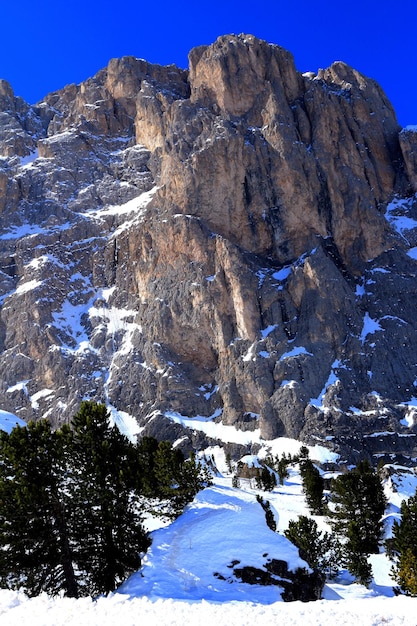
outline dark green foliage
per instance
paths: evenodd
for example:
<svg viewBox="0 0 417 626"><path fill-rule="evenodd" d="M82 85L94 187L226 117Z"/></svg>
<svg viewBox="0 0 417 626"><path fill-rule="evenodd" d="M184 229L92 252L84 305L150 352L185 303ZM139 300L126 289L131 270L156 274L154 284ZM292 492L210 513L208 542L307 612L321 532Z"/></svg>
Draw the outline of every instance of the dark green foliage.
<svg viewBox="0 0 417 626"><path fill-rule="evenodd" d="M283 533L292 543L298 547L300 555L313 569L316 569L325 574L328 578L332 578L338 570L341 558L340 545L336 539L330 534L326 532L323 533L319 532L316 521L311 518L304 516L300 516L297 521L291 520L287 529Z"/></svg>
<svg viewBox="0 0 417 626"><path fill-rule="evenodd" d="M335 532L344 539L344 558L346 566L359 582L368 585L371 579L371 569L365 558L370 554L379 552L379 544L382 538L383 527L382 519L387 503L380 478L367 461L361 461L355 469L337 477L332 484L332 495L334 510L330 522Z"/></svg>
<svg viewBox="0 0 417 626"><path fill-rule="evenodd" d="M142 525L144 497L167 498L172 516L177 516L201 488L209 483L210 477L193 456L186 461L181 453L166 442L159 443L151 438L146 438L136 447L110 423L106 406L92 402L83 402L73 421L72 430L66 427L54 432L45 420L24 428L15 427L10 435L0 431L0 585L7 588L20 588L32 596L44 591L53 595L62 591L68 596L93 595L110 592L131 573L140 567L140 553L147 549L150 541Z"/></svg>
<svg viewBox="0 0 417 626"><path fill-rule="evenodd" d="M288 466L290 461L289 460L284 454L280 459L277 460L276 465L276 470L278 474L280 485L283 485L286 478L288 478L289 474Z"/></svg>
<svg viewBox="0 0 417 626"><path fill-rule="evenodd" d="M280 459L278 455L274 457L270 456L265 457L264 461L266 466L270 467L276 471L278 475L279 482L282 486L284 484L284 480L289 476L288 466L291 464L292 460L291 456L284 453ZM276 480L274 485L276 485Z"/></svg>
<svg viewBox="0 0 417 626"><path fill-rule="evenodd" d="M73 567L70 539L70 515L67 498L62 496L66 482L64 443L68 440L69 432L66 428L57 434L52 432L48 422L42 421L35 424L31 422L27 428L15 427L10 434L0 432L0 579L2 587L23 588L30 596L45 591L53 594L63 589L67 595L77 597L78 587Z"/></svg>
<svg viewBox="0 0 417 626"><path fill-rule="evenodd" d="M173 448L168 441L163 441L158 444L153 457L153 468L155 484L154 496L164 499L169 501L169 507L165 510L165 514L169 517L174 518L181 514L186 504L191 501L198 492L203 488L211 484L211 477L209 471L198 462L194 453L191 454L189 459L185 460L183 454L180 450Z"/></svg>
<svg viewBox="0 0 417 626"><path fill-rule="evenodd" d="M304 458L300 463L300 474L301 472L303 490L305 495L307 504L312 514L319 515L323 515L325 511L325 506L323 494L324 490L324 481L318 469L315 467L310 459Z"/></svg>
<svg viewBox="0 0 417 626"><path fill-rule="evenodd" d="M276 478L274 472L268 469L267 467L263 466L261 470L259 470L256 476L256 484L258 488L267 491L272 491L277 483Z"/></svg>
<svg viewBox="0 0 417 626"><path fill-rule="evenodd" d="M155 457L158 447L158 441L152 437L144 436L136 446L136 462L137 472L135 478L138 490L146 497L153 497L157 496L158 486L158 482L155 473Z"/></svg>
<svg viewBox="0 0 417 626"><path fill-rule="evenodd" d="M189 458L181 464L179 473L176 478L177 482L173 485L172 499L177 515L181 513L188 502L192 501L196 494L202 489L212 484L211 476L208 470L203 467L201 463L197 461L195 453L191 453Z"/></svg>
<svg viewBox="0 0 417 626"><path fill-rule="evenodd" d="M415 597L417 596L417 492L406 501L401 502L401 518L400 522L394 521L392 538L387 544L387 553L390 559L393 563L392 571L394 579L399 586L399 591L408 595Z"/></svg>
<svg viewBox="0 0 417 626"><path fill-rule="evenodd" d="M285 480L289 476L289 472L288 467L292 462L291 455L287 455L283 452L281 459L277 456L275 460L275 469L278 475L280 485L283 485Z"/></svg>
<svg viewBox="0 0 417 626"><path fill-rule="evenodd" d="M261 496L257 495L256 498L258 502L262 507L265 513L265 518L267 526L273 531L275 532L277 527L275 519L273 513L271 509L270 503L268 500L264 500Z"/></svg>
<svg viewBox="0 0 417 626"><path fill-rule="evenodd" d="M239 478L235 473L232 478L232 487L237 488L241 487L240 486L240 480Z"/></svg>
<svg viewBox="0 0 417 626"><path fill-rule="evenodd" d="M367 461L363 461L353 470L337 477L332 483L332 497L335 508L333 515L332 526L339 533L348 538L355 550L367 554L378 553L383 529L382 519L387 503L380 478Z"/></svg>
<svg viewBox="0 0 417 626"><path fill-rule="evenodd" d="M268 526L271 530L275 532L276 530L276 522L270 506L265 507L265 516L266 522ZM269 502L266 503L269 505Z"/></svg>
<svg viewBox="0 0 417 626"><path fill-rule="evenodd" d="M83 402L79 412L73 417L73 463L70 489L72 498L73 518L73 537L76 547L76 556L78 568L84 573L84 586L88 588L89 596L114 590L128 575L140 567L139 553L146 550L149 545L149 540L142 527L142 520L137 501L139 496L133 489L135 470L133 463L135 458L134 447L116 426L109 426L109 415L105 406L91 402Z"/></svg>
<svg viewBox="0 0 417 626"><path fill-rule="evenodd" d="M371 564L367 561L367 555L362 553L350 551L345 562L349 571L354 577L357 582L367 587L368 587L372 581L372 568Z"/></svg>
<svg viewBox="0 0 417 626"><path fill-rule="evenodd" d="M309 451L307 447L302 445L297 456L297 461L301 464L305 461L309 459Z"/></svg>
<svg viewBox="0 0 417 626"><path fill-rule="evenodd" d="M161 441L158 446L154 456L154 471L157 484L157 493L163 497L170 497L174 495L178 487L179 478L182 466L184 462L184 455L180 450L172 448L170 442L166 441Z"/></svg>

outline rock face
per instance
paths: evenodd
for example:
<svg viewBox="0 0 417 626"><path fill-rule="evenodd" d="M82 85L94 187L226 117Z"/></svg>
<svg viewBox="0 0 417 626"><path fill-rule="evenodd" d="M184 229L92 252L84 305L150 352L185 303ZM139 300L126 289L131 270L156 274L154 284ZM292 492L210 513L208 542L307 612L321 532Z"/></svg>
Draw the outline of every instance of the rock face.
<svg viewBox="0 0 417 626"><path fill-rule="evenodd" d="M110 61L109 66L80 85L70 85L31 107L15 96L10 85L0 80L0 304L0 406L26 420L48 417L55 425L70 420L84 397L106 402L122 429L182 440L183 447L204 445L208 426L214 440L222 423L248 432L247 441L287 436L330 446L351 461L361 455L411 457L417 454L415 415L417 411L417 281L416 277L417 209L416 131L399 129L393 109L378 85L341 62L315 74L300 75L289 52L250 36L222 36L213 45L196 48L190 52L190 70L156 66L131 57Z"/></svg>
<svg viewBox="0 0 417 626"><path fill-rule="evenodd" d="M288 565L285 561L277 559L269 559L263 569L251 566L238 567L234 567L233 572L234 578L245 583L254 585L275 586L283 588L282 600L286 602L297 601L307 602L321 599L325 581L325 576L317 571L310 572L306 569L299 569L294 572L288 569ZM227 582L233 583L234 579L230 577Z"/></svg>

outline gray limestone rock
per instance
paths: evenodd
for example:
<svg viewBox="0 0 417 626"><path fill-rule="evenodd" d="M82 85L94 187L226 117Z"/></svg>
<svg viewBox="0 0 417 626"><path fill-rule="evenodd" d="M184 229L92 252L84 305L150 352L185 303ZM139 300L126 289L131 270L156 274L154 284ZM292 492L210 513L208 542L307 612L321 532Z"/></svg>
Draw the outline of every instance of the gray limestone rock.
<svg viewBox="0 0 417 626"><path fill-rule="evenodd" d="M220 442L222 425L260 434L264 440L285 436L328 446L348 461L362 456L407 459L417 455L417 365L416 270L417 223L415 131L400 131L391 105L376 83L341 62L313 75L299 75L289 52L250 36L228 36L190 52L190 71L153 65L131 57L111 60L108 67L79 85L69 85L32 107L15 97L9 84L0 80L0 407L28 420L46 417L55 425L70 421L83 398L106 402L121 429L169 438L185 449Z"/></svg>

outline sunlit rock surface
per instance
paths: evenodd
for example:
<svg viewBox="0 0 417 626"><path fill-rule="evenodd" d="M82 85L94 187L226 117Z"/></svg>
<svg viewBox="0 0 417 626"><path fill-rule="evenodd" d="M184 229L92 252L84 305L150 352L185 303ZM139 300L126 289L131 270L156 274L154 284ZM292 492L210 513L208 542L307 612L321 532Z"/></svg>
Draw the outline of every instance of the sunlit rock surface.
<svg viewBox="0 0 417 626"><path fill-rule="evenodd" d="M415 416L417 412L417 208L416 133L413 127L400 132L393 109L378 84L339 61L316 74L298 74L289 52L248 35L220 37L214 44L191 50L189 73L174 66L161 67L130 57L115 59L94 77L46 96L32 107L16 96L7 81L0 81L0 407L26 420L48 417L56 426L70 420L84 398L106 402L120 428L130 435L141 432L178 441L183 448L197 447L221 434L220 424L258 433L264 439L287 436L332 447L348 460L361 456L411 458L417 455Z"/></svg>

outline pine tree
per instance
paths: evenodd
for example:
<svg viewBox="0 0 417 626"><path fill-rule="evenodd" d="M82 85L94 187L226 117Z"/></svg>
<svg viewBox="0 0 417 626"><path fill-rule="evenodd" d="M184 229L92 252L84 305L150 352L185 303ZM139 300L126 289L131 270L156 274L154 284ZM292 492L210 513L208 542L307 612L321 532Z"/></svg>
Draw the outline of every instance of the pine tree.
<svg viewBox="0 0 417 626"><path fill-rule="evenodd" d="M397 566L394 570L394 579L399 585L400 590L404 592L405 594L413 597L417 597L417 558L414 546L410 546L399 555Z"/></svg>
<svg viewBox="0 0 417 626"><path fill-rule="evenodd" d="M413 597L417 596L417 492L406 501L401 502L401 518L400 522L395 521L393 527L392 539L387 544L387 553L393 564L392 571L394 579L399 586L399 590L404 593Z"/></svg>
<svg viewBox="0 0 417 626"><path fill-rule="evenodd" d="M261 470L257 474L255 479L257 487L266 491L272 491L277 483L276 478L274 473L267 468L268 467L263 466Z"/></svg>
<svg viewBox="0 0 417 626"><path fill-rule="evenodd" d="M155 473L155 457L158 447L158 440L153 437L145 436L137 443L135 450L136 454L136 465L137 469L136 474L136 484L141 493L146 497L151 498L155 498L158 494L158 482Z"/></svg>
<svg viewBox="0 0 417 626"><path fill-rule="evenodd" d="M201 463L197 461L195 454L191 454L189 459L185 461L183 453L180 450L173 448L170 442L163 441L159 443L154 456L154 471L157 482L157 492L160 497L170 500L171 504L171 511L168 513L170 517L178 517L182 512L186 504L191 501L200 490L211 483L211 477L209 471L202 467Z"/></svg>
<svg viewBox="0 0 417 626"><path fill-rule="evenodd" d="M146 438L140 446L135 446L114 426L110 426L106 406L84 401L73 419L72 430L67 426L52 432L49 422L41 421L24 428L17 427L9 434L0 431L0 583L3 587L24 589L30 596L45 591L53 595L62 591L68 596L93 595L110 592L131 573L140 567L140 553L146 550L150 542L142 526L141 491L147 496L166 497L171 501L171 509L176 517L200 489L210 482L210 476L193 455L186 462L181 452L172 448L171 444Z"/></svg>
<svg viewBox="0 0 417 626"><path fill-rule="evenodd" d="M319 470L314 465L310 459L304 458L300 463L300 470L302 481L303 490L305 495L307 504L312 514L319 515L323 515L325 509L323 496L324 490L324 480L320 474Z"/></svg>
<svg viewBox="0 0 417 626"><path fill-rule="evenodd" d="M46 420L30 423L27 428L15 427L10 434L0 432L0 577L2 586L23 589L30 595L38 595L42 590L54 595L63 589L68 596L78 597L78 586L73 566L73 552L70 537L70 516L66 501L62 496L66 482L65 463L65 445L70 432L65 428L59 433L54 433Z"/></svg>
<svg viewBox="0 0 417 626"><path fill-rule="evenodd" d="M235 488L240 488L240 480L238 475L236 474L234 474L232 478L232 487Z"/></svg>
<svg viewBox="0 0 417 626"><path fill-rule="evenodd" d="M290 459L286 457L285 452L279 460L277 457L276 465L276 469L278 474L280 485L283 485L286 478L288 478L289 474L288 466L290 462Z"/></svg>
<svg viewBox="0 0 417 626"><path fill-rule="evenodd" d="M296 457L299 463L301 464L308 459L309 459L309 450L307 446L303 445L300 449L298 455L296 455Z"/></svg>
<svg viewBox="0 0 417 626"><path fill-rule="evenodd" d="M318 530L318 526L315 520L306 516L300 516L297 521L291 520L289 523L288 529L284 531L284 535L295 545L298 547L300 555L313 569L317 569L326 574L330 579L338 569L341 558L340 545L334 536L326 532L322 533Z"/></svg>
<svg viewBox="0 0 417 626"><path fill-rule="evenodd" d="M174 449L169 441L161 441L158 445L157 449L154 455L154 472L157 483L157 492L160 497L169 498L173 498L178 487L182 464L184 463L184 456L180 449Z"/></svg>
<svg viewBox="0 0 417 626"><path fill-rule="evenodd" d="M256 498L257 502L261 505L264 511L265 515L265 520L268 527L274 532L276 532L277 525L275 519L269 500L265 500L257 493Z"/></svg>
<svg viewBox="0 0 417 626"><path fill-rule="evenodd" d="M334 510L330 522L335 532L344 539L344 558L346 566L359 582L368 586L371 579L371 568L367 561L367 555L378 552L383 530L382 517L387 503L380 478L367 461L361 461L355 469L339 476L332 482L332 495Z"/></svg>
<svg viewBox="0 0 417 626"><path fill-rule="evenodd" d="M194 452L192 452L187 460L184 461L180 467L180 472L178 478L178 487L175 494L175 502L177 511L182 512L187 503L191 502L198 492L212 483L210 472L198 461Z"/></svg>
<svg viewBox="0 0 417 626"><path fill-rule="evenodd" d="M345 553L345 563L349 571L354 577L357 582L368 588L372 580L372 566L368 561L367 554L356 551L352 549L348 542L345 547L346 552Z"/></svg>
<svg viewBox="0 0 417 626"><path fill-rule="evenodd" d="M150 543L142 525L142 515L138 507L137 494L133 488L137 467L132 466L132 459L136 458L132 445L116 427L109 424L109 415L105 406L91 402L83 402L78 413L73 417L73 458L70 487L73 504L73 539L76 546L76 557L78 566L84 575L84 592L90 595L110 592L131 573L140 567L140 552L146 550Z"/></svg>

